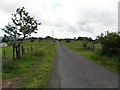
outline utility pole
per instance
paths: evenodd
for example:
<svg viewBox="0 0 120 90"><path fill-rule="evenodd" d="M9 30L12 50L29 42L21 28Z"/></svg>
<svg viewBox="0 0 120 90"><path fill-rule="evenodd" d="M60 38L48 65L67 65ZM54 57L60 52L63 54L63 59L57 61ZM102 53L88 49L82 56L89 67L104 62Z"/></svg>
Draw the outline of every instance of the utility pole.
<svg viewBox="0 0 120 90"><path fill-rule="evenodd" d="M55 43L54 35L54 31L52 29L52 36Z"/></svg>
<svg viewBox="0 0 120 90"><path fill-rule="evenodd" d="M54 33L52 29L52 36L54 40Z"/></svg>

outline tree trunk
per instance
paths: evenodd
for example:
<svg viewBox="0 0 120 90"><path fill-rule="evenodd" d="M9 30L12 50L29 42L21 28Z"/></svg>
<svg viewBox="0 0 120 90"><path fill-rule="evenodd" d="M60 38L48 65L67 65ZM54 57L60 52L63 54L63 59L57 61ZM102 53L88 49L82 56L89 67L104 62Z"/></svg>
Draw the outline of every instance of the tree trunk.
<svg viewBox="0 0 120 90"><path fill-rule="evenodd" d="M18 59L18 46L16 46L16 59Z"/></svg>
<svg viewBox="0 0 120 90"><path fill-rule="evenodd" d="M18 44L18 59L20 59L20 44Z"/></svg>

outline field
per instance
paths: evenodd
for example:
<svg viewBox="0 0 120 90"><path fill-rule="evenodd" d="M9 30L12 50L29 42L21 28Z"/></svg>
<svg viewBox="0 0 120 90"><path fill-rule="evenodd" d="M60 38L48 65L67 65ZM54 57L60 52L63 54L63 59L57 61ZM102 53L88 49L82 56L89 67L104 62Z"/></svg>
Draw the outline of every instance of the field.
<svg viewBox="0 0 120 90"><path fill-rule="evenodd" d="M70 43L63 41L62 42L63 44L72 50L85 57L85 58L89 58L87 59L91 60L96 63L101 65L107 69L108 69L114 72L118 72L118 58L116 57L110 57L103 55L105 56L101 55L100 56L100 51L99 51L101 48L101 44L97 43L95 45L95 50L94 51L86 49L83 48L83 46L82 41L71 41Z"/></svg>
<svg viewBox="0 0 120 90"><path fill-rule="evenodd" d="M33 51L29 50L29 52L26 50L26 53L22 56L20 60L12 60L12 46L8 46L3 48L2 49L3 52L5 49L5 53L6 59L3 59L2 64L3 72L2 70L3 87L10 87L30 88L45 88L47 84L48 78L50 74L52 67L53 60L54 56L55 43L53 41L49 40L41 40L40 42L36 41L33 42L25 41L23 43L24 48L28 48L32 46L33 47Z"/></svg>

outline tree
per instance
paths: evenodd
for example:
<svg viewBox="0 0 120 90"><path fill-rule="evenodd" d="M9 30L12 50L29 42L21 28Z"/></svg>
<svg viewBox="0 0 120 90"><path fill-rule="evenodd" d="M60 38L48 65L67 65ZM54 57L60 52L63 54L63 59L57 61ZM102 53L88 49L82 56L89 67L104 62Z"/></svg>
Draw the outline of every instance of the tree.
<svg viewBox="0 0 120 90"><path fill-rule="evenodd" d="M118 33L114 32L108 32L107 30L106 34L102 33L100 34L102 35L98 36L97 37L99 41L102 45L102 54L106 54L111 56L115 55L120 54L120 35Z"/></svg>
<svg viewBox="0 0 120 90"><path fill-rule="evenodd" d="M85 36L85 38L83 38L83 41L82 39L84 49L86 49L88 46L88 40Z"/></svg>
<svg viewBox="0 0 120 90"><path fill-rule="evenodd" d="M38 23L36 19L35 21L34 17L31 17L27 11L26 11L24 7L20 8L17 9L15 14L12 14L13 16L12 20L14 24L19 31L19 35L20 33L23 37L23 40L22 38L20 43L22 43L22 42L25 38L26 37L31 35L31 33L37 33L38 28L37 30L38 25L41 25L41 23Z"/></svg>
<svg viewBox="0 0 120 90"><path fill-rule="evenodd" d="M6 43L11 39L5 34L3 38L2 37L2 42L6 42Z"/></svg>
<svg viewBox="0 0 120 90"><path fill-rule="evenodd" d="M48 36L45 37L46 40L49 40L54 39L52 37Z"/></svg>
<svg viewBox="0 0 120 90"><path fill-rule="evenodd" d="M27 11L26 11L24 7L20 8L17 9L15 14L12 14L13 17L12 18L13 25L12 25L8 23L7 27L6 25L4 29L1 30L5 31L11 38L12 41L13 39L13 58L15 54L14 53L16 47L16 55L18 56L16 56L19 60L20 58L20 46L22 42L26 37L31 35L31 33L37 33L38 28L37 30L38 25L41 25L41 23L38 23L36 19L35 21L34 17L31 17ZM18 40L16 40L20 38L18 37L21 37L22 35L22 39Z"/></svg>
<svg viewBox="0 0 120 90"><path fill-rule="evenodd" d="M7 24L9 25L4 26L6 27L2 29L7 35L5 36L9 35L11 42L13 39L16 40L17 36L21 36L20 35L17 30L16 27L9 23Z"/></svg>
<svg viewBox="0 0 120 90"><path fill-rule="evenodd" d="M88 39L90 42L93 41L91 37L88 38Z"/></svg>
<svg viewBox="0 0 120 90"><path fill-rule="evenodd" d="M77 40L81 40L82 42L83 38L84 37L78 37Z"/></svg>

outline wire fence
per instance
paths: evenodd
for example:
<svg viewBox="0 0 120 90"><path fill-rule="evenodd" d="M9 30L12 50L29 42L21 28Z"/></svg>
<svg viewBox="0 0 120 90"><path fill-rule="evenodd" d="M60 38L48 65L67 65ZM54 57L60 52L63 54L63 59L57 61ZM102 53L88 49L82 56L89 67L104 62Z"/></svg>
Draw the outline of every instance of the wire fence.
<svg viewBox="0 0 120 90"><path fill-rule="evenodd" d="M24 55L32 52L33 51L37 50L38 49L42 49L46 48L51 45L55 43L50 43L52 44L48 44L38 45L40 44L33 46L35 45L31 46L22 46L21 44L20 49L20 57L24 56ZM1 58L2 56L2 60L13 59L17 56L16 52L14 56L13 55L13 47L10 47L11 50L9 51L5 48L4 48L1 50L2 54Z"/></svg>
<svg viewBox="0 0 120 90"><path fill-rule="evenodd" d="M40 46L27 46L28 47L20 46L20 57L24 56L26 54L30 53L31 52L41 47ZM2 60L5 60L9 58L12 58L13 59L14 57L18 55L15 53L15 55L13 56L13 54L10 55L8 55L9 52L8 53L6 49L3 49L1 52L2 52ZM10 52L13 53L13 51ZM13 49L12 47L11 47ZM12 56L11 56L12 55Z"/></svg>

